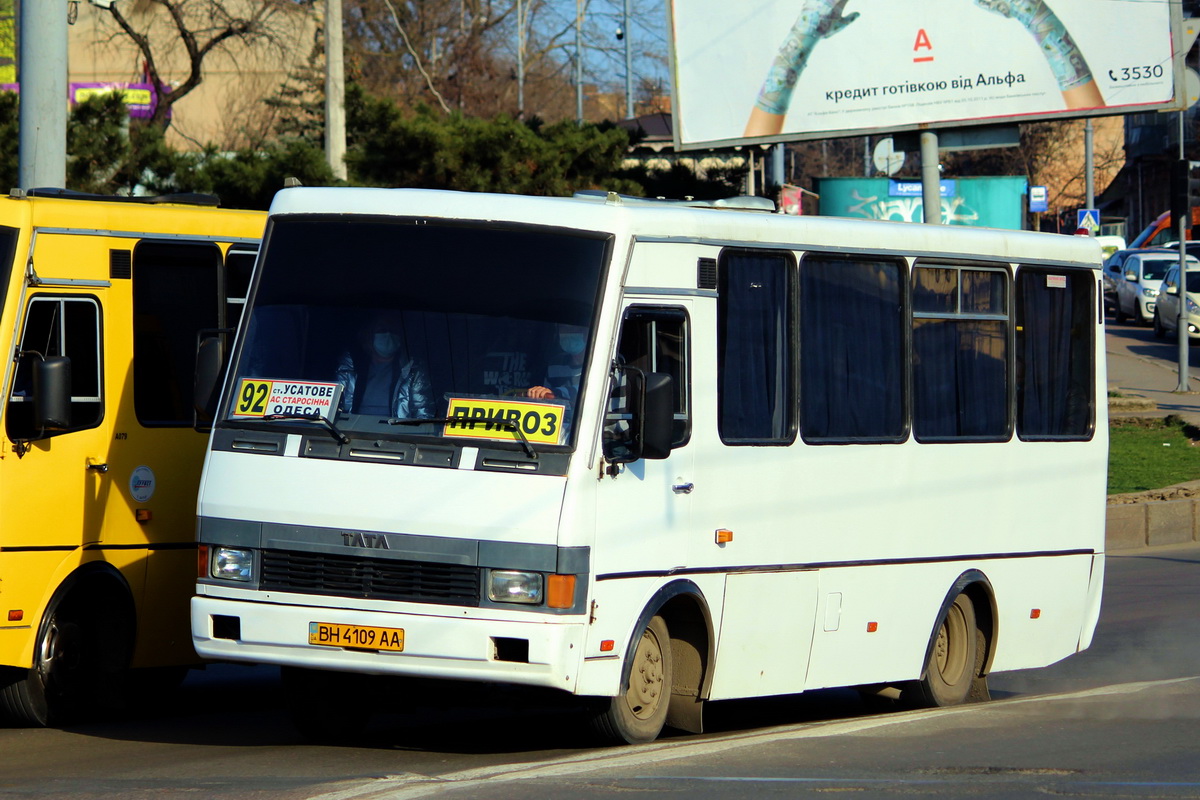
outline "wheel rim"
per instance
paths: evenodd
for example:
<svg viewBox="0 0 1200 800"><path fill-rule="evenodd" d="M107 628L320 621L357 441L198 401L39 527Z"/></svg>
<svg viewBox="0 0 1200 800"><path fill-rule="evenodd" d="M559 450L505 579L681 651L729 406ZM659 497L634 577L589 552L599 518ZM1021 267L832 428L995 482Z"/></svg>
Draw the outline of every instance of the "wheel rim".
<svg viewBox="0 0 1200 800"><path fill-rule="evenodd" d="M643 720L652 718L662 701L663 685L663 657L661 645L657 637L650 630L646 630L639 642L634 658L629 680L629 688L626 694L626 701L632 714L638 719Z"/></svg>
<svg viewBox="0 0 1200 800"><path fill-rule="evenodd" d="M939 628L934 648L934 663L939 673L947 684L954 685L961 679L966 669L968 659L966 650L967 634L967 624L962 610L957 603L950 607L942 624Z"/></svg>
<svg viewBox="0 0 1200 800"><path fill-rule="evenodd" d="M76 624L62 621L55 617L50 622L44 636L39 644L38 657L35 667L48 694L57 694L63 692L70 683L70 677L80 666L80 630Z"/></svg>

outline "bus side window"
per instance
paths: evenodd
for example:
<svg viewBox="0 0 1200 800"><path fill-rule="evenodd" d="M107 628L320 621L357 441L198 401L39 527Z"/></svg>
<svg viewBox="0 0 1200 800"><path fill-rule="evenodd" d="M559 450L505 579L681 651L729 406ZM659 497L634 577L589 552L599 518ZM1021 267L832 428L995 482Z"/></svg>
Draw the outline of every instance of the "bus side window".
<svg viewBox="0 0 1200 800"><path fill-rule="evenodd" d="M144 241L135 246L133 257L134 353L134 405L138 420L142 425L193 426L193 391L199 331L222 328L225 302L221 289L221 251L215 244Z"/></svg>
<svg viewBox="0 0 1200 800"><path fill-rule="evenodd" d="M257 254L257 248L245 245L235 245L227 252L225 260L225 277L226 314L225 327L236 328L241 317L249 291L249 287Z"/></svg>
<svg viewBox="0 0 1200 800"><path fill-rule="evenodd" d="M20 347L21 352L9 402L6 428L9 438L15 441L36 439L82 429L96 427L102 418L101 344L99 303L92 297L59 297L37 296L31 299L27 312ZM32 402L33 362L42 357L65 356L71 360L71 427L66 431L41 431L35 427Z"/></svg>
<svg viewBox="0 0 1200 800"><path fill-rule="evenodd" d="M1094 393L1095 282L1090 272L1022 267L1017 275L1016 310L1017 432L1021 439L1091 439L1094 427L1096 399Z"/></svg>
<svg viewBox="0 0 1200 800"><path fill-rule="evenodd" d="M954 264L926 265L919 262L912 272L912 326L913 434L918 441L981 440L1004 440L1009 437L1008 346L1009 330L1007 270L996 268L971 268Z"/></svg>
<svg viewBox="0 0 1200 800"><path fill-rule="evenodd" d="M618 347L618 364L623 367L632 367L645 372L665 373L672 378L673 400L672 448L683 446L690 439L690 387L688 317L682 308L634 306L627 310ZM625 382L618 369L612 381L605 425L605 451L608 456L617 455L627 447L628 422L630 415Z"/></svg>
<svg viewBox="0 0 1200 800"><path fill-rule="evenodd" d="M743 251L725 251L719 262L718 285L718 429L722 442L733 445L788 444L795 438L795 393L793 371L793 286L795 263L790 253Z"/></svg>
<svg viewBox="0 0 1200 800"><path fill-rule="evenodd" d="M802 434L805 441L825 443L874 442L902 442L907 436L905 409L905 346L904 265L900 260L810 253L800 262L800 389Z"/></svg>

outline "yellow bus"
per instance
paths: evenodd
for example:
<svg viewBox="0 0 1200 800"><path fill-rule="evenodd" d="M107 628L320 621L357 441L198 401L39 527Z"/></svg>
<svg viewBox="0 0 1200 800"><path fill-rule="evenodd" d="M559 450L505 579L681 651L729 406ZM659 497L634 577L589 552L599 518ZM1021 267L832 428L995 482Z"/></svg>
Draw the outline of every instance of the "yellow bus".
<svg viewBox="0 0 1200 800"><path fill-rule="evenodd" d="M266 218L262 212L217 209L215 198L187 195L146 198L105 198L38 188L0 198L0 344L5 358L0 409L0 719L16 725L54 725L117 698L134 675L139 683L181 678L197 659L189 639L188 607L196 572L195 505L207 428L193 396L198 338L236 326Z"/></svg>

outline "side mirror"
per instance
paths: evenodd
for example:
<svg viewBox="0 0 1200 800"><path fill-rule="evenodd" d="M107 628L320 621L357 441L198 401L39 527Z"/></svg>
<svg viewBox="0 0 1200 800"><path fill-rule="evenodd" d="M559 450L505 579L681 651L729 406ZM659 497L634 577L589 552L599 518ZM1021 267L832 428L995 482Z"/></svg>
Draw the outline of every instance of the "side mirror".
<svg viewBox="0 0 1200 800"><path fill-rule="evenodd" d="M1178 295L1179 293L1178 287L1174 285L1170 285L1165 288L1165 293L1172 295Z"/></svg>
<svg viewBox="0 0 1200 800"><path fill-rule="evenodd" d="M33 408L34 426L39 429L49 431L59 431L69 429L71 425L71 359L65 356L42 357L32 362Z"/></svg>
<svg viewBox="0 0 1200 800"><path fill-rule="evenodd" d="M221 335L202 336L197 346L196 365L194 378L193 401L197 426L202 422L211 421L214 417L216 404L218 400L221 381L224 371L224 349Z"/></svg>
<svg viewBox="0 0 1200 800"><path fill-rule="evenodd" d="M637 368L621 366L618 380L623 384L614 391L614 398L623 398L625 408L611 410L605 427L604 448L605 457L611 464L630 463L642 459L664 459L670 456L673 424L673 380L667 373L646 373Z"/></svg>
<svg viewBox="0 0 1200 800"><path fill-rule="evenodd" d="M1138 276L1136 272L1131 271L1127 271L1125 274L1125 280L1132 282L1137 282Z"/></svg>

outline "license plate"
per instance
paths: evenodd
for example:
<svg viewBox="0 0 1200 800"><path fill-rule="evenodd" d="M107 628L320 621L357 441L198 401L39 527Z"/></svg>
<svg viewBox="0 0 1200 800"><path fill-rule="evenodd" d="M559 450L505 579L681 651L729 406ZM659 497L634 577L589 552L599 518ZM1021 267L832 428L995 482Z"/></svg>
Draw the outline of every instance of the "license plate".
<svg viewBox="0 0 1200 800"><path fill-rule="evenodd" d="M312 645L358 649L396 651L404 651L404 629L398 629L315 622L309 622L308 643Z"/></svg>

